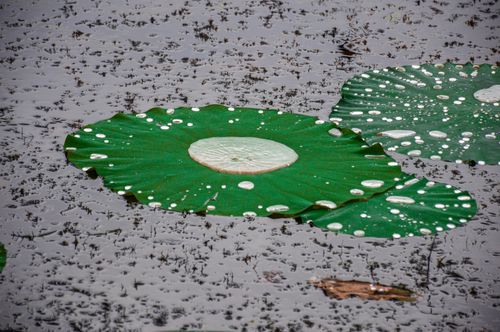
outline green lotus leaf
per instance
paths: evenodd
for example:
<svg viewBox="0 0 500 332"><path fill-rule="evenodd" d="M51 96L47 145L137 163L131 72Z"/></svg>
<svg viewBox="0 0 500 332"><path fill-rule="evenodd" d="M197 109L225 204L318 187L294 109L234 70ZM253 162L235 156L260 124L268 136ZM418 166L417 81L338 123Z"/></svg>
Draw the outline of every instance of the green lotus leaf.
<svg viewBox="0 0 500 332"><path fill-rule="evenodd" d="M477 210L476 204L469 194L461 191L451 186L409 176L404 176L396 186L383 193L374 196L366 201L351 202L332 211L310 210L299 215L301 220L322 228L337 232L360 236L390 238L388 237L398 238L408 236L427 235L455 228L464 224L474 216Z"/></svg>
<svg viewBox="0 0 500 332"><path fill-rule="evenodd" d="M6 264L6 258L7 252L3 244L0 243L0 272L2 271Z"/></svg>
<svg viewBox="0 0 500 332"><path fill-rule="evenodd" d="M212 105L201 108L152 109L145 113L135 114L118 114L111 118L88 126L67 137L64 145L69 161L83 170L93 169L104 178L104 185L122 195L133 195L142 203L171 210L226 215L266 216L273 215L294 215L312 206L329 209L353 200L366 199L393 186L396 178L403 176L400 167L377 145L369 147L358 135L347 129L340 130L334 124L311 117L272 110L227 107L220 105Z"/></svg>
<svg viewBox="0 0 500 332"><path fill-rule="evenodd" d="M500 72L495 65L475 65L469 64L461 65L447 64L429 64L370 70L349 80L342 87L342 98L332 111L331 120L359 132L371 144L380 143L389 151L437 160L477 162L479 164L498 164L500 159L500 147L497 136L500 131Z"/></svg>

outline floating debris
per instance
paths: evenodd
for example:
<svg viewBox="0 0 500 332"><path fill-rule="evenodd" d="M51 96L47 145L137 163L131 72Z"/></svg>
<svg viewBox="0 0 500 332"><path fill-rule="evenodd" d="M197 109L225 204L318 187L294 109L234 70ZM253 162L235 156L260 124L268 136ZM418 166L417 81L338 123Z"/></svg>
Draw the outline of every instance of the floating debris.
<svg viewBox="0 0 500 332"><path fill-rule="evenodd" d="M447 63L434 65L428 64L379 69L372 70L348 80L342 87L342 98L332 111L330 117L335 117L342 126L360 128L363 137L371 144L380 143L389 151L393 151L411 156L450 161L475 161L478 165L491 164L500 164L500 146L496 137L500 129L500 72L496 65L474 65L469 63L462 65Z"/></svg>
<svg viewBox="0 0 500 332"><path fill-rule="evenodd" d="M372 283L352 280L350 281L346 281L330 278L319 279L313 278L308 281L309 283L322 290L329 297L341 300L351 298L359 298L365 300L388 300L409 302L417 300L415 294L411 291L405 288Z"/></svg>

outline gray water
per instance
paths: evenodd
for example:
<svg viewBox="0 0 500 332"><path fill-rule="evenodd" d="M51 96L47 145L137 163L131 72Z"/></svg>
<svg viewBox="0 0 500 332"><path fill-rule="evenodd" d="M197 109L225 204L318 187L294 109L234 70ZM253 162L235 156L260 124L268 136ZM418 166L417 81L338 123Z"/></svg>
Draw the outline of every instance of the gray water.
<svg viewBox="0 0 500 332"><path fill-rule="evenodd" d="M331 107L339 100L339 89L343 81L370 68L444 61L494 63L499 61L500 4L496 1L262 1L55 1L2 1L0 5L0 165L0 240L8 250L8 264L0 275L0 329L26 331L162 331L180 329L238 331L428 331L432 330L487 331L500 330L500 263L499 198L500 166L473 167L397 157L406 171L470 191L480 207L477 216L464 227L430 237L389 240L360 239L326 232L287 220L186 216L129 203L103 186L101 179L93 179L67 163L61 147L66 135L82 125L105 119L120 111L144 111L154 106L200 106L213 103L262 108L268 107L327 118ZM331 277L404 285L420 294L415 303L330 299L306 282L310 277Z"/></svg>

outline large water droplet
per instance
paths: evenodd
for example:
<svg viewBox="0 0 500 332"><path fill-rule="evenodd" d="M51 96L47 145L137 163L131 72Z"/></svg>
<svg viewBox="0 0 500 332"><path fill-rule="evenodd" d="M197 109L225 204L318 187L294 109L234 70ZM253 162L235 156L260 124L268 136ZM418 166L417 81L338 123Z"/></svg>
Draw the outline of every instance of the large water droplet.
<svg viewBox="0 0 500 332"><path fill-rule="evenodd" d="M498 102L500 101L500 85L496 84L488 88L479 90L474 93L474 97L479 101L487 103L491 103Z"/></svg>
<svg viewBox="0 0 500 332"><path fill-rule="evenodd" d="M334 222L336 223L331 223L327 225L327 228L332 231L337 231L341 229L342 229L343 225L339 223Z"/></svg>
<svg viewBox="0 0 500 332"><path fill-rule="evenodd" d="M400 204L414 204L415 202L415 200L409 197L403 196L390 196L386 198L386 200L387 202Z"/></svg>
<svg viewBox="0 0 500 332"><path fill-rule="evenodd" d="M285 205L277 204L279 205L273 205L266 208L267 212L272 213L285 212L289 210L289 207Z"/></svg>
<svg viewBox="0 0 500 332"><path fill-rule="evenodd" d="M435 130L429 132L429 135L436 138L446 138L447 136L447 134L441 131Z"/></svg>
<svg viewBox="0 0 500 332"><path fill-rule="evenodd" d="M365 232L362 230L357 230L353 232L354 235L358 237L362 237L365 236Z"/></svg>
<svg viewBox="0 0 500 332"><path fill-rule="evenodd" d="M108 156L104 154L94 153L93 152L90 156L90 159L94 160L97 159L104 159L108 158Z"/></svg>
<svg viewBox="0 0 500 332"><path fill-rule="evenodd" d="M350 192L353 195L359 196L364 195L364 191L360 189L351 189Z"/></svg>
<svg viewBox="0 0 500 332"><path fill-rule="evenodd" d="M378 180L365 180L361 182L362 185L369 188L378 188L384 185L384 181Z"/></svg>
<svg viewBox="0 0 500 332"><path fill-rule="evenodd" d="M333 202L328 200L319 200L315 202L315 205L323 207L330 209L335 209L337 207L336 203Z"/></svg>
<svg viewBox="0 0 500 332"><path fill-rule="evenodd" d="M410 137L416 135L416 132L411 130L391 130L387 131L384 131L379 133L380 136L386 136L394 139L398 139L406 137Z"/></svg>
<svg viewBox="0 0 500 332"><path fill-rule="evenodd" d="M254 183L250 181L243 181L239 183L238 182L238 187L242 189L248 190L252 190L254 187Z"/></svg>

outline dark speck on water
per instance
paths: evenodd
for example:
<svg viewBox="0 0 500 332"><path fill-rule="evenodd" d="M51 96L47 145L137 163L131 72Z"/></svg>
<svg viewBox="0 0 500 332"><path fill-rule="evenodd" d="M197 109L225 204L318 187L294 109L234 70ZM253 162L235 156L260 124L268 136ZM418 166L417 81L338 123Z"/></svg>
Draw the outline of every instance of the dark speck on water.
<svg viewBox="0 0 500 332"><path fill-rule="evenodd" d="M200 216L155 209L122 198L103 187L103 182L68 164L61 148L66 136L81 126L111 117L118 112L142 112L152 107L200 106L217 103L235 106L272 108L326 118L339 97L339 87L347 79L370 68L446 61L488 63L499 62L500 26L498 1L398 1L394 0L296 1L131 0L124 2L94 0L45 0L25 1L3 0L0 5L0 240L8 251L7 264L0 276L0 330L21 331L154 331L177 330L251 331L444 331L496 331L500 325L499 166L454 165L397 156L405 171L468 190L478 202L479 214L466 226L432 237L380 240L337 235L288 220L257 218ZM306 281L313 277L402 285L420 295L414 302L366 301L358 299L332 299Z"/></svg>

